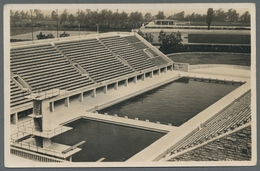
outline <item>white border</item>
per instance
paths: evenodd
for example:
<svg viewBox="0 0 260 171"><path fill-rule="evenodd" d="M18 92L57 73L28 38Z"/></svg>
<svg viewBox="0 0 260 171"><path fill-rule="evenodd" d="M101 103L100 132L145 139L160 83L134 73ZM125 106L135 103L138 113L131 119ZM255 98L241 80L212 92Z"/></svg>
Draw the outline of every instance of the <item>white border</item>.
<svg viewBox="0 0 260 171"><path fill-rule="evenodd" d="M4 69L4 111L5 113L4 118L5 128L4 132L5 146L5 166L18 168L21 167L170 167L183 166L187 167L196 166L252 166L256 165L257 153L256 131L257 127L256 122L257 121L256 114L256 66L256 12L254 3L191 3L176 4L172 3L165 3L163 4L8 4L4 6ZM166 9L176 9L176 12L180 12L183 9L205 8L205 13L208 6L218 9L222 7L238 8L245 7L250 9L251 19L251 88L252 100L251 98L252 112L252 161L242 161L204 162L136 162L132 163L118 162L107 162L91 163L93 162L79 163L40 163L33 162L27 163L13 163L10 159L10 129L6 129L10 127L10 56L10 15L9 11L13 9L17 10L22 9L28 9L32 8L37 9L46 9L50 10L59 9L90 9L99 8L104 9L111 8L120 10L120 8L127 9L134 11L139 11L136 7L141 5L145 5L140 8L140 12L151 8L157 12Z"/></svg>

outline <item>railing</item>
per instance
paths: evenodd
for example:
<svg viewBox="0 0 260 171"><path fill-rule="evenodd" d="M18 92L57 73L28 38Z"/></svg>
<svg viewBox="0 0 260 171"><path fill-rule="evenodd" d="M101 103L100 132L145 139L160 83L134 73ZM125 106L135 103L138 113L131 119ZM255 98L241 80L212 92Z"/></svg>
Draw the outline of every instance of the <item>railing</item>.
<svg viewBox="0 0 260 171"><path fill-rule="evenodd" d="M22 127L26 126L30 126L34 124L33 121L33 119L28 120L20 123L19 122L17 126L19 130L19 126L20 128L22 125Z"/></svg>
<svg viewBox="0 0 260 171"><path fill-rule="evenodd" d="M33 144L26 142L16 142L16 140L12 139L11 140L10 145L12 146L21 148L37 152L54 156L58 156L58 157L66 159L64 158L66 158L66 154L63 154L61 150L59 150L51 148L44 148L40 146L37 146Z"/></svg>
<svg viewBox="0 0 260 171"><path fill-rule="evenodd" d="M66 162L66 160L63 160L47 156L46 156L39 154L27 151L13 147L12 146L10 150L11 154L25 158L28 158L26 159L42 162Z"/></svg>
<svg viewBox="0 0 260 171"><path fill-rule="evenodd" d="M43 130L43 131L36 130L34 127L28 127L27 125L23 125L23 126L18 127L18 131L21 132L22 132L34 135L41 136L41 137L50 138L65 132L72 129L73 128L62 126L60 126L54 129L46 131ZM32 126L34 126L33 124Z"/></svg>
<svg viewBox="0 0 260 171"><path fill-rule="evenodd" d="M155 57L154 56L153 54L146 49L143 49L144 52L151 58Z"/></svg>
<svg viewBox="0 0 260 171"><path fill-rule="evenodd" d="M187 63L176 63L175 61L174 66L174 70L188 71L189 71L189 64Z"/></svg>
<svg viewBox="0 0 260 171"><path fill-rule="evenodd" d="M12 139L16 141L20 139L29 135L31 135L23 132L18 132L16 133L15 133L11 135L11 139Z"/></svg>
<svg viewBox="0 0 260 171"><path fill-rule="evenodd" d="M43 131L36 130L35 127L33 120L32 119L27 121L26 121L18 124L18 132L24 133L31 134L43 137L45 137L49 138L60 134L61 133L65 132L72 129L72 128L64 126L60 126L54 129L46 131L43 130Z"/></svg>

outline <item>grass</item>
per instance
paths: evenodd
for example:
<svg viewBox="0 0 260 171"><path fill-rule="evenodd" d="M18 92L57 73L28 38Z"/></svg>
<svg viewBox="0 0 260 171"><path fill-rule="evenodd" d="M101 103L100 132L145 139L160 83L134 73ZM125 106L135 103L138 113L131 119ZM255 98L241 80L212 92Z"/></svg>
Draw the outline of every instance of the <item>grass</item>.
<svg viewBox="0 0 260 171"><path fill-rule="evenodd" d="M188 42L191 43L213 43L230 44L250 44L250 35L226 34L207 34L203 33L205 34L188 34Z"/></svg>
<svg viewBox="0 0 260 171"><path fill-rule="evenodd" d="M177 62L189 63L190 65L201 64L226 64L233 65L250 66L251 64L251 58L249 54L223 54L221 53L217 54L209 53L205 54L201 54L195 53L187 54L183 53L185 54L174 54L176 55L168 54L167 56L174 61Z"/></svg>

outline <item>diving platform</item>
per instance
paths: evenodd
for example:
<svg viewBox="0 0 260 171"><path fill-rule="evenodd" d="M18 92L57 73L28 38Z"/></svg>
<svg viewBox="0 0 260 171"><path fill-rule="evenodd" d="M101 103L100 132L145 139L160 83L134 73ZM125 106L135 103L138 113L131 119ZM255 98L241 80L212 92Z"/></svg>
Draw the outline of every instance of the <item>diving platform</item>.
<svg viewBox="0 0 260 171"><path fill-rule="evenodd" d="M37 136L45 138L51 138L58 135L66 132L72 129L71 127L63 126L59 126L53 129L45 131L46 130L41 131L37 130L37 128L24 125L25 126L19 126L18 128L18 132L22 132L27 134L31 134L35 136Z"/></svg>
<svg viewBox="0 0 260 171"><path fill-rule="evenodd" d="M50 90L44 91L42 92L40 91L36 93L33 93L27 96L24 97L27 98L34 100L43 100L48 98L52 98L63 94L65 94L68 92L65 90L56 89L52 89Z"/></svg>
<svg viewBox="0 0 260 171"><path fill-rule="evenodd" d="M71 156L80 151L82 149L77 147L83 144L77 145L77 144L73 146L63 145L65 144L54 143L52 142L50 146L46 147L41 147L36 145L32 143L26 142L19 142L11 141L11 146L12 146L24 149L35 152L43 154L50 156L59 158L64 159L71 157Z"/></svg>
<svg viewBox="0 0 260 171"><path fill-rule="evenodd" d="M53 89L46 91L42 92L32 93L25 97L33 100L33 114L28 116L32 118L30 120L23 122L17 125L18 132L11 136L11 146L47 155L53 157L64 159L69 158L69 161L72 161L72 155L80 151L82 148L77 148L86 142L82 141L72 146L52 142L51 138L66 132L72 129L71 127L64 126L57 124L53 123L51 117L53 101L53 98L63 94L66 94L66 90Z"/></svg>

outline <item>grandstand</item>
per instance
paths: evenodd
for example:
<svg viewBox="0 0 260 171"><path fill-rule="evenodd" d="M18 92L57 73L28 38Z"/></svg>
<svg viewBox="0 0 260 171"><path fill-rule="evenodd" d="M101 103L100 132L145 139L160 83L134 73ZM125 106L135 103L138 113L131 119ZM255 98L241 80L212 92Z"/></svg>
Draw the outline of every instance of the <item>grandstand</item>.
<svg viewBox="0 0 260 171"><path fill-rule="evenodd" d="M174 158L179 158L185 160L181 157L175 157L181 154L185 155L188 160L190 159L187 153L191 153L189 149L200 148L201 144L206 144L211 141L219 138L226 134L226 136L231 133L233 133L239 130L245 126L247 126L247 130L251 131L251 128L248 126L251 120L251 107L250 90L243 95L223 109L218 113L208 120L199 126L201 127L197 130L187 137L175 144L175 146L168 155L167 157L170 161L174 161L179 160ZM233 159L231 160L236 160L237 155L229 158ZM239 133L234 134L239 136ZM187 152L183 154L183 151ZM220 155L221 158L224 155ZM215 160L213 157L211 160ZM250 158L246 159L250 161ZM210 158L207 159L210 160ZM226 143L221 143L224 144Z"/></svg>
<svg viewBox="0 0 260 171"><path fill-rule="evenodd" d="M238 82L243 84L239 89L234 100L221 99L225 105L221 105L222 109L216 109L206 116L205 112L198 116L206 120L199 120L199 125L194 124L193 120L179 127L175 127L158 123L141 122L136 119L130 120L128 124L125 117L123 122L120 117L114 116L114 120L123 125L129 125L133 124L135 128L148 128L150 130L168 133L150 146L126 161L134 161L138 160L151 161L166 161L171 162L187 160L189 161L196 160L196 155L202 153L206 157L201 157L199 161L210 160L226 160L218 156L208 158L210 149L215 148L219 149L223 148L216 144L223 141L222 145L228 146L225 141L230 141L240 143L245 143L237 150L241 156L239 158L237 153L227 159L251 160L251 146L249 146L251 139L251 103L250 78L235 76L194 73L190 72L189 68L189 64L174 62L145 40L136 33L105 33L101 34L57 39L42 40L34 42L29 42L15 43L11 44L10 59L10 69L11 73L10 84L10 111L12 125L18 126L18 132L22 132L19 128L19 122L23 123L18 119L20 114L26 113L33 108L33 101L27 97L39 93L43 94L55 90L64 90L62 94L52 96L49 102L50 107L48 109L56 119L51 118L55 124L61 125L65 123L76 119L80 117L87 117L108 122L113 124L111 117L101 116L86 113L86 111L95 111L95 104L100 109L127 99L131 97L173 81L182 77L189 77L213 80L217 83L220 79L223 84ZM66 108L75 98L77 103L82 102L86 96L90 97L94 99L98 96L105 102L101 105L94 103L95 100L88 101L92 106L87 109L78 108L76 112L70 115L65 111L71 112L69 108L63 110L62 118L58 121L54 108L58 107L59 113L63 107L64 100ZM37 156L37 152L31 152L26 153L26 149L20 149L11 145L12 149L11 152L16 155L20 154L32 156ZM57 162L66 161L66 158L58 158L54 155L45 154L43 152L39 155L41 159L45 156L51 162L55 161ZM125 96L121 96L117 99L113 93L119 89L120 84L123 84ZM139 81L148 85L138 85L136 89L131 90L127 88L129 82L135 83ZM151 148L159 143L153 154L146 153L147 151L154 152ZM244 135L248 137L243 140L238 140L237 136L243 137ZM26 134L27 137L22 137L19 141L33 136ZM37 157L27 157L37 161ZM181 132L180 131L184 133L180 136L175 136ZM104 93L102 95L98 94L100 90ZM168 140L175 138L173 143ZM165 147L161 142L168 143ZM114 90L109 94L109 88ZM17 138L14 143L20 143ZM190 124L190 129L185 128ZM146 157L140 157L144 153ZM30 116L36 118L35 114ZM211 76L206 79L205 76ZM37 99L37 95L33 98Z"/></svg>

